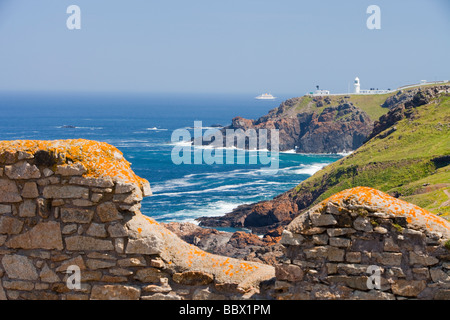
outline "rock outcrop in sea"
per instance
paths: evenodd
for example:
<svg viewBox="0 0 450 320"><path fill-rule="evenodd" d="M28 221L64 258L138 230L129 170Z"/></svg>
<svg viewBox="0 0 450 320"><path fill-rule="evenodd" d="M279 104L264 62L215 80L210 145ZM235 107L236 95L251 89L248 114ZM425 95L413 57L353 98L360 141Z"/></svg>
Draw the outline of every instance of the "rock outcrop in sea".
<svg viewBox="0 0 450 320"><path fill-rule="evenodd" d="M299 153L333 153L348 152L356 149L363 144L373 128L373 122L366 113L350 102L343 99L333 106L329 100L318 97L311 99L307 97L287 99L278 108L271 110L268 114L256 120L245 119L241 117L234 117L231 125L221 129L224 139L221 145L226 147L226 140L227 130L232 130L237 137L243 139L243 134L237 130L242 129L247 134L249 129L254 129L260 139L259 129L268 129L268 149L271 150L270 129L277 129L279 134L279 151L294 150ZM247 141L246 148L250 147Z"/></svg>

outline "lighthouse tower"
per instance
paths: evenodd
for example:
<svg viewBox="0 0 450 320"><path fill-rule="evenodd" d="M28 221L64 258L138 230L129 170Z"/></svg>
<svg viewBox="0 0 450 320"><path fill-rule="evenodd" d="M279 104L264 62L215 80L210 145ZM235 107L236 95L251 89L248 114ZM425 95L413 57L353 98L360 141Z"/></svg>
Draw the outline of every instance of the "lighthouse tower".
<svg viewBox="0 0 450 320"><path fill-rule="evenodd" d="M355 94L359 94L360 92L360 80L357 76L354 81L354 92Z"/></svg>

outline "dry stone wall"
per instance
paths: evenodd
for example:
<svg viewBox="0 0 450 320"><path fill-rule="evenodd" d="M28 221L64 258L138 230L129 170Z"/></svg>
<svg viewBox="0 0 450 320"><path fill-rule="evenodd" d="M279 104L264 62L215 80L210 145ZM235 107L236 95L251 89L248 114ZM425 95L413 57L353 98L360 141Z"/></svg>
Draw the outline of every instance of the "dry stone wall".
<svg viewBox="0 0 450 320"><path fill-rule="evenodd" d="M285 248L285 253L277 267L211 254L187 243L151 218L140 214L141 200L151 194L150 183L134 174L121 152L108 144L84 140L0 142L0 300L41 299L153 300L218 299L450 299L450 223L418 207L369 188L356 188L340 192L295 219L284 232L281 242ZM81 277L78 287L76 274Z"/></svg>
<svg viewBox="0 0 450 320"><path fill-rule="evenodd" d="M143 197L152 194L148 182L134 175L120 151L106 144L83 140L61 141L16 141L0 143L0 300L5 299L121 299L235 299L257 297L259 293L259 283L274 277L274 267L213 255L186 243L150 218L142 215L139 211ZM77 286L74 270L79 270L81 285Z"/></svg>
<svg viewBox="0 0 450 320"><path fill-rule="evenodd" d="M285 261L276 267L276 281L270 295L277 299L450 299L450 223L416 206L389 196L379 191L369 188L359 187L343 191L331 197L295 219L284 232L281 241L286 248Z"/></svg>

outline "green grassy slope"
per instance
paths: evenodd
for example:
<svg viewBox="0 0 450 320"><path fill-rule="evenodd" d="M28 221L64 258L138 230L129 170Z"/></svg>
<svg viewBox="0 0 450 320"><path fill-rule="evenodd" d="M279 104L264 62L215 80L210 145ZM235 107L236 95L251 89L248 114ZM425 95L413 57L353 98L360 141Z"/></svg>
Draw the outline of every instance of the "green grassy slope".
<svg viewBox="0 0 450 320"><path fill-rule="evenodd" d="M396 194L400 198L420 206L432 212L446 215L450 215L450 178L450 166L448 160L438 161L436 159L443 156L450 156L450 96L443 96L428 104L417 108L412 118L402 120L395 125L397 130L383 138L383 132L369 141L352 154L328 166L300 184L291 192L290 196L301 201L305 194L312 194L316 203L342 190L357 186L366 186L375 188L391 194ZM371 105L372 112L378 112L375 106L380 102L378 100ZM362 105L368 102L359 101Z"/></svg>
<svg viewBox="0 0 450 320"><path fill-rule="evenodd" d="M382 115L388 112L389 109L380 107L389 96L395 95L395 93L388 93L390 94L370 95L365 95L329 96L317 97L305 96L301 97L297 103L291 107L286 109L283 115L304 112L316 112L320 115L325 108L339 105L343 101L355 104L354 105L367 113L371 120L377 120ZM318 106L317 101L321 101L323 106ZM328 103L324 101L327 99Z"/></svg>

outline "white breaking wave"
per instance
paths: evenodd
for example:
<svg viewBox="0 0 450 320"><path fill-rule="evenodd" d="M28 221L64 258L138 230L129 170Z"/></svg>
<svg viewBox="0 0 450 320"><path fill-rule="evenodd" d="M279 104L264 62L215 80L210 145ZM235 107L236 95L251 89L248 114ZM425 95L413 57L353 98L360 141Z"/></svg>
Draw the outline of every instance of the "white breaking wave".
<svg viewBox="0 0 450 320"><path fill-rule="evenodd" d="M345 152L337 153L337 155L341 155L341 156L345 157L353 153L355 151L348 151L350 152L343 151Z"/></svg>
<svg viewBox="0 0 450 320"><path fill-rule="evenodd" d="M152 192L156 195L160 192L172 190L179 188L185 188L194 186L202 184L201 183L201 181L193 182L189 181L189 177L185 176L185 177L177 179L173 179L165 181L162 183L154 183L152 186Z"/></svg>
<svg viewBox="0 0 450 320"><path fill-rule="evenodd" d="M280 151L279 152L279 153L292 154L297 154L295 149L290 149L292 150Z"/></svg>
<svg viewBox="0 0 450 320"><path fill-rule="evenodd" d="M327 165L328 164L324 164L322 165L315 165L307 166L304 168L294 170L292 171L296 174L302 174L313 175Z"/></svg>
<svg viewBox="0 0 450 320"><path fill-rule="evenodd" d="M61 126L55 126L55 128L73 129L79 129L96 130L102 130L105 128L101 127L92 127L78 126L74 126L65 125Z"/></svg>
<svg viewBox="0 0 450 320"><path fill-rule="evenodd" d="M296 174L303 174L312 175L322 169L330 163L314 163L312 164L302 164L298 166L288 167L279 169L279 171Z"/></svg>
<svg viewBox="0 0 450 320"><path fill-rule="evenodd" d="M149 128L146 128L146 130L151 131L167 131L168 129L153 127Z"/></svg>
<svg viewBox="0 0 450 320"><path fill-rule="evenodd" d="M194 219L205 216L211 217L216 216L221 216L232 211L234 209L240 205L249 204L248 202L229 202L220 200L216 202L210 203L206 205L192 208L187 210L182 210L171 213L164 214L157 217L159 219L176 221L183 222L189 222L197 224L199 223Z"/></svg>

